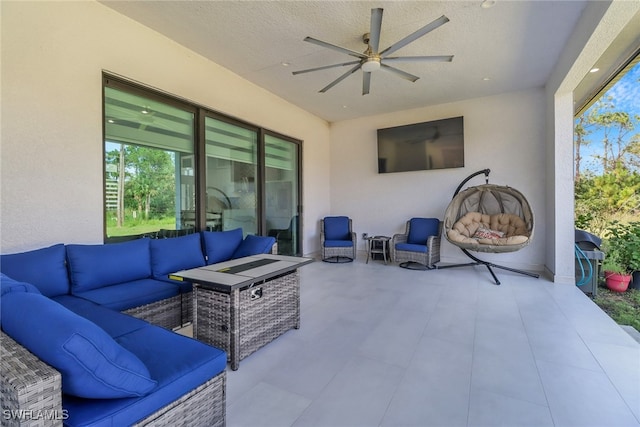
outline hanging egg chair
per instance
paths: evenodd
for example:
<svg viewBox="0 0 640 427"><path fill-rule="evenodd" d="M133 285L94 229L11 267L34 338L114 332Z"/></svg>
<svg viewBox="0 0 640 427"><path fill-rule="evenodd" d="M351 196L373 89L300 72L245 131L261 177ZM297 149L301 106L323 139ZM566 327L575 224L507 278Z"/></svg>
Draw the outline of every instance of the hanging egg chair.
<svg viewBox="0 0 640 427"><path fill-rule="evenodd" d="M444 216L443 233L448 241L462 250L474 262L470 263L438 266L438 269L468 266L483 265L487 267L497 285L501 284L492 268L498 268L538 278L538 274L499 265L479 259L468 251L487 253L503 253L517 251L525 247L532 241L534 234L534 216L532 208L522 193L512 187L489 184L488 179L490 169L484 169L469 176L458 186ZM471 179L481 174L485 175L485 184L471 187L461 191L462 187Z"/></svg>

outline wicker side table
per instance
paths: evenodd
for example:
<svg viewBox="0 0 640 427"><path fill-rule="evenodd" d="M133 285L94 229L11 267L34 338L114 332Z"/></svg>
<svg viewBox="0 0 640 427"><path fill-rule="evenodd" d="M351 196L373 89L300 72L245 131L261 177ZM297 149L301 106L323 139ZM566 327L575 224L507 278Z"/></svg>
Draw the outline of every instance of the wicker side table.
<svg viewBox="0 0 640 427"><path fill-rule="evenodd" d="M368 265L369 257L373 258L373 254L383 254L384 263L387 264L387 260L389 253L389 246L391 238L387 236L374 236L372 237L367 237L363 238L367 241L367 258L366 262Z"/></svg>

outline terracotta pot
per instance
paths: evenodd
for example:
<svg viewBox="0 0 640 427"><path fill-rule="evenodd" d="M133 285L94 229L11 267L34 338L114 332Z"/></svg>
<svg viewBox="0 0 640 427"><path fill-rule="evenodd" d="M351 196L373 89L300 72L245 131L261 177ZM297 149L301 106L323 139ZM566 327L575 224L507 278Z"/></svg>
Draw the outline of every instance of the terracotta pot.
<svg viewBox="0 0 640 427"><path fill-rule="evenodd" d="M605 279L607 288L615 292L625 292L627 289L631 278L631 274L622 274L609 271L605 271L604 274Z"/></svg>

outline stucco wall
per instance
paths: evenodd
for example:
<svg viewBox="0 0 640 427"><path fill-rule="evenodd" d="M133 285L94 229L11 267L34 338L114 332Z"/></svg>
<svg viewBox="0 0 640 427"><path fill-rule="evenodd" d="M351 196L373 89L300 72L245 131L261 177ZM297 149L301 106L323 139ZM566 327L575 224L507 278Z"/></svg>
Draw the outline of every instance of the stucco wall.
<svg viewBox="0 0 640 427"><path fill-rule="evenodd" d="M304 221L304 252L317 251L316 221L329 210L329 150L330 128L327 122L281 99L151 30L96 2L1 2L2 58L1 197L1 252L6 253L35 248L54 243L97 243L103 240L102 121L101 72L106 70L190 100L231 116L303 140L304 217L313 219Z"/></svg>
<svg viewBox="0 0 640 427"><path fill-rule="evenodd" d="M481 169L491 168L490 183L508 185L521 191L537 213L545 211L544 184L545 180L544 145L544 91L539 89L428 107L340 122L332 124L331 151L331 206L333 214L344 214L353 218L354 228L358 233L360 250L364 250L364 244L360 238L362 233L389 235L404 231L406 221L413 216L437 217L442 219L446 208L456 188L464 178ZM383 174L377 174L376 129L464 115L465 168ZM514 253L482 256L488 260L495 260L519 268L542 270L544 258L545 222L537 221L534 241L529 247ZM459 249L447 242L443 242L443 262L469 262ZM471 180L466 186L484 184L484 175Z"/></svg>

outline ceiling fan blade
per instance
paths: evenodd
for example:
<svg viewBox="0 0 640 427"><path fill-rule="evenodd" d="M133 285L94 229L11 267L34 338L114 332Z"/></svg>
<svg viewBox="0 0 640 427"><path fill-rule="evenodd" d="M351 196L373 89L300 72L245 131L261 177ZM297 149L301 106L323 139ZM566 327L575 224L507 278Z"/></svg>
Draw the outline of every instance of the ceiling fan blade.
<svg viewBox="0 0 640 427"><path fill-rule="evenodd" d="M318 92L323 93L324 93L356 71L361 67L360 63L342 75L325 87Z"/></svg>
<svg viewBox="0 0 640 427"><path fill-rule="evenodd" d="M382 21L383 9L381 8L375 8L371 10L370 32L369 37L369 45L374 53L378 53L380 37Z"/></svg>
<svg viewBox="0 0 640 427"><path fill-rule="evenodd" d="M371 73L369 72L363 72L363 84L362 95L364 95L369 94L370 90Z"/></svg>
<svg viewBox="0 0 640 427"><path fill-rule="evenodd" d="M380 53L380 55L383 59L386 55L388 55L398 50L428 33L429 32L434 30L448 22L450 20L444 15L439 18L435 20L411 34L392 45Z"/></svg>
<svg viewBox="0 0 640 427"><path fill-rule="evenodd" d="M296 71L292 72L293 75L296 75L311 72L327 69L333 68L350 65L357 64L361 62L359 61L350 61L348 62L342 63L324 66L308 69Z"/></svg>
<svg viewBox="0 0 640 427"><path fill-rule="evenodd" d="M393 62L451 62L453 58L453 55L446 55L442 56L415 56L393 57L388 57L384 58L384 63Z"/></svg>
<svg viewBox="0 0 640 427"><path fill-rule="evenodd" d="M419 77L395 68L382 63L381 68L394 73L403 78L412 82L418 81Z"/></svg>
<svg viewBox="0 0 640 427"><path fill-rule="evenodd" d="M304 41L324 47L330 49L353 56L363 59L368 57L367 56L359 52L354 51L338 46L310 37L305 37Z"/></svg>

